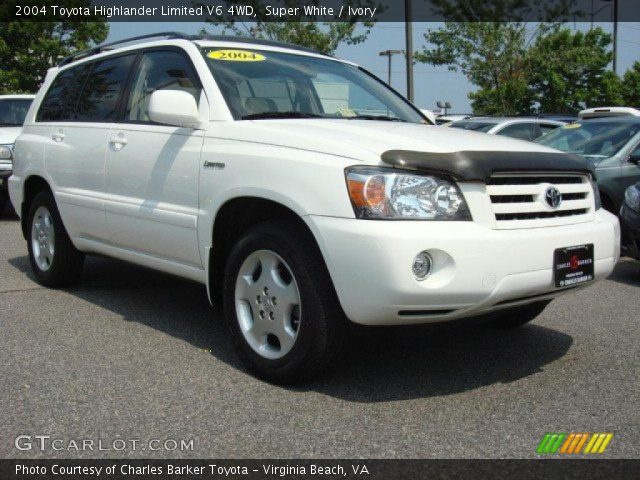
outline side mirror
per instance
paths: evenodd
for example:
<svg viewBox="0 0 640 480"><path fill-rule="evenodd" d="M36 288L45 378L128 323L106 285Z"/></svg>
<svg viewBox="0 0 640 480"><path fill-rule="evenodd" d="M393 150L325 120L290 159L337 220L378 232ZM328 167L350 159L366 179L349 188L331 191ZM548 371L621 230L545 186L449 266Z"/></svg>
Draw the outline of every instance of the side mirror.
<svg viewBox="0 0 640 480"><path fill-rule="evenodd" d="M630 156L629 158L629 162L634 164L640 167L640 149L636 149L638 150L633 151Z"/></svg>
<svg viewBox="0 0 640 480"><path fill-rule="evenodd" d="M185 91L175 90L156 90L150 97L148 109L149 117L152 121L164 124L180 127L187 127L191 128L199 122L199 118L198 107L193 96Z"/></svg>

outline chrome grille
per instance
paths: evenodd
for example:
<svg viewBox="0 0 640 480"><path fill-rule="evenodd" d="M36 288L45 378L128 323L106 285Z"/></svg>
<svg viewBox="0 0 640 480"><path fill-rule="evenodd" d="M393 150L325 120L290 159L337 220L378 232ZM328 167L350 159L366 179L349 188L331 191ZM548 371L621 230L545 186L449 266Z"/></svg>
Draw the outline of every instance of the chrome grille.
<svg viewBox="0 0 640 480"><path fill-rule="evenodd" d="M560 225L587 221L593 213L594 205L593 193L589 176L581 174L523 174L496 174L486 186L496 223L497 228L522 228L527 227ZM553 187L558 190L562 196L562 202L555 208L547 203L546 196L548 189Z"/></svg>

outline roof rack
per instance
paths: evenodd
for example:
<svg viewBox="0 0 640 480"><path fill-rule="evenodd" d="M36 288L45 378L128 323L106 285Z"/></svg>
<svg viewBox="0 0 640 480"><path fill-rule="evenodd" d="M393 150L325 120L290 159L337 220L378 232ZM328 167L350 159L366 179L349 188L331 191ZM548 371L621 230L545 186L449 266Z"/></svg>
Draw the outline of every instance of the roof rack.
<svg viewBox="0 0 640 480"><path fill-rule="evenodd" d="M124 39L117 41L99 45L91 49L78 52L63 59L58 65L60 67L81 59L98 54L111 49L116 46L136 42L153 38L178 39L182 39L192 41L205 40L238 43L245 43L259 45L264 45L291 49L311 53L319 53L313 49L283 42L247 37L216 35L188 35L178 32L158 32Z"/></svg>
<svg viewBox="0 0 640 480"><path fill-rule="evenodd" d="M242 43L271 46L284 48L318 54L319 52L310 48L284 42L262 39L249 37L217 35L204 34L202 35L194 35L189 38L193 41L204 40L225 42Z"/></svg>
<svg viewBox="0 0 640 480"><path fill-rule="evenodd" d="M112 49L114 46L124 44L145 40L152 38L181 39L191 40L191 36L178 32L158 32L156 33L137 36L99 45L93 48L75 53L63 59L58 65L60 67L68 64L74 61L101 53L101 52Z"/></svg>

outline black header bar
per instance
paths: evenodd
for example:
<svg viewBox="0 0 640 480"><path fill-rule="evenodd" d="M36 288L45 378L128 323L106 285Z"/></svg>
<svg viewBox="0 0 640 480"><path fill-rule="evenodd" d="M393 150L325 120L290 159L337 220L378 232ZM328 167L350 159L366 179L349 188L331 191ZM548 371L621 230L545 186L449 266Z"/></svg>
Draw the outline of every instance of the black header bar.
<svg viewBox="0 0 640 480"><path fill-rule="evenodd" d="M4 0L0 6L0 21L66 21L71 22L104 20L116 22L202 22L214 19L222 21L253 22L257 20L278 22L299 21L328 22L360 21L387 22L401 22L405 20L404 2L397 0L256 0L58 0L54 2L46 0ZM412 0L412 22L465 21L512 21L535 22L545 21L584 22L611 22L613 18L613 7L617 4L619 22L640 21L640 2L636 0L617 0L617 2L604 0Z"/></svg>

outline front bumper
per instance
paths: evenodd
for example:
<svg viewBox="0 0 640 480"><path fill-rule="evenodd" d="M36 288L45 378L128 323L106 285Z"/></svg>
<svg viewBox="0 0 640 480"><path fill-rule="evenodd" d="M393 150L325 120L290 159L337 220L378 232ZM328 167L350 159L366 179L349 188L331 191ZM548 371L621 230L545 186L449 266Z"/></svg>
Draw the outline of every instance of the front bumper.
<svg viewBox="0 0 640 480"><path fill-rule="evenodd" d="M555 248L594 243L596 281L611 273L620 256L620 227L616 216L600 209L592 222L553 227L512 230L494 230L472 222L374 221L315 216L306 217L324 256L341 304L348 318L356 323L370 325L390 325L438 322L474 316L494 310L554 297L567 291L556 289L553 280L553 257ZM411 269L414 257L426 249L434 259L432 274L424 281L415 281Z"/></svg>
<svg viewBox="0 0 640 480"><path fill-rule="evenodd" d="M620 215L622 231L622 243L625 248L627 255L640 261L640 213L634 211L624 204L621 210Z"/></svg>

